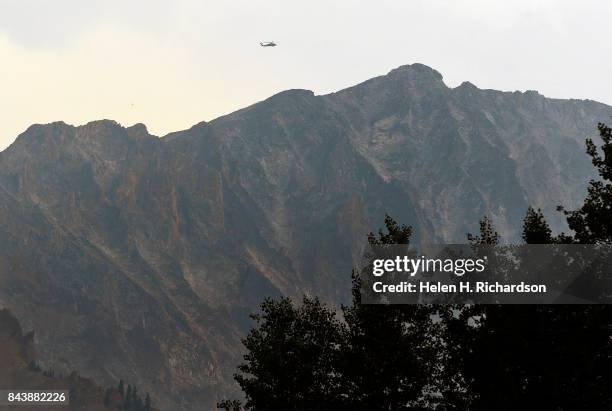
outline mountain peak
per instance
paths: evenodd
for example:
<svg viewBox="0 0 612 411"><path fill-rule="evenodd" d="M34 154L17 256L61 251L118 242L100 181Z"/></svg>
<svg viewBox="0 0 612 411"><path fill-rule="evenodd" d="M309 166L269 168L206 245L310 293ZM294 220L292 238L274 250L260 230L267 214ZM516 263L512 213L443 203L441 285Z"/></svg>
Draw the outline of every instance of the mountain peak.
<svg viewBox="0 0 612 411"><path fill-rule="evenodd" d="M438 71L426 65L419 63L414 63L400 66L390 71L387 75L391 77L396 76L401 76L416 80L423 80L427 79L437 81L442 81L443 77Z"/></svg>
<svg viewBox="0 0 612 411"><path fill-rule="evenodd" d="M289 99L301 99L305 98L314 97L314 92L310 90L302 89L288 89L275 94L263 101L271 101Z"/></svg>
<svg viewBox="0 0 612 411"><path fill-rule="evenodd" d="M149 136L151 136L150 135L147 128L145 124L141 123L137 123L127 128L126 129L128 136L132 137L133 138L145 138Z"/></svg>
<svg viewBox="0 0 612 411"><path fill-rule="evenodd" d="M97 134L106 134L111 133L119 129L124 129L117 121L106 119L102 119L89 122L84 125L78 126L77 130L81 131L85 131L88 135L90 133Z"/></svg>
<svg viewBox="0 0 612 411"><path fill-rule="evenodd" d="M473 89L478 89L478 87L469 81L464 81L456 88Z"/></svg>
<svg viewBox="0 0 612 411"><path fill-rule="evenodd" d="M31 146L38 146L46 144L44 143L52 144L64 138L65 136L70 135L74 132L74 126L73 126L62 121L58 121L50 123L42 124L39 123L30 125L25 131L18 135L16 139L6 151L10 149L15 150L21 147L27 150Z"/></svg>

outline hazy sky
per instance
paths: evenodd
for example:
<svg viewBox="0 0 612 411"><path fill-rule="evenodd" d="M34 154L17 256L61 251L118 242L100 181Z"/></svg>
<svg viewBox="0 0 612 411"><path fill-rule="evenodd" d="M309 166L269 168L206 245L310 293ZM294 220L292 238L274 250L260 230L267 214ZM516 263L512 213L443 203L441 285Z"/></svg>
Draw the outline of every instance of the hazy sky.
<svg viewBox="0 0 612 411"><path fill-rule="evenodd" d="M480 87L507 90L537 89L546 96L564 98L589 98L612 105L612 1L602 0L478 0L266 1L246 0L220 1L184 0L0 0L0 149L8 145L31 124L61 120L78 125L95 119L110 118L127 125L143 121L154 135L162 135L235 110L289 88L307 88L318 94L331 92L388 72L399 65L420 62L441 71L447 85L454 87L466 79ZM280 45L275 48L259 48L258 41L274 40Z"/></svg>

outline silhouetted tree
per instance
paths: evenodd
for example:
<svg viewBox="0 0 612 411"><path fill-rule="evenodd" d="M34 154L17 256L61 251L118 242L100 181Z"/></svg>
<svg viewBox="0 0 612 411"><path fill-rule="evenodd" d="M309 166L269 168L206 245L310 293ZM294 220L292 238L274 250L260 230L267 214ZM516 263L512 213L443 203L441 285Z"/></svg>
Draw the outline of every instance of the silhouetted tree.
<svg viewBox="0 0 612 411"><path fill-rule="evenodd" d="M496 245L499 243L500 237L497 231L495 230L491 220L487 215L479 222L480 231L479 229L479 235L475 235L468 233L467 238L470 243L474 245Z"/></svg>
<svg viewBox="0 0 612 411"><path fill-rule="evenodd" d="M590 180L588 188L588 194L583 204L579 209L572 211L567 211L559 207L566 215L569 228L574 231L575 242L587 244L604 243L612 243L612 128L602 124L597 124L602 144L600 153L592 139L586 138L586 150L598 172L602 180Z"/></svg>
<svg viewBox="0 0 612 411"><path fill-rule="evenodd" d="M411 409L424 401L424 392L434 381L437 373L435 364L438 351L438 340L432 318L432 307L421 305L367 305L361 303L361 282L358 274L353 271L352 304L342 308L348 333L343 345L341 371L345 382L347 405L349 409L385 409L394 410ZM368 234L368 243L373 246L402 245L408 246L412 233L412 227L398 224L394 219L387 215L385 219L386 232L379 230L378 235Z"/></svg>
<svg viewBox="0 0 612 411"><path fill-rule="evenodd" d="M475 409L606 409L611 407L611 396L605 387L610 386L611 350L611 314L608 306L568 306L554 305L500 306L490 305L459 309L460 315L446 315L445 319L451 356L449 371L452 375L460 375L466 392L465 403ZM564 234L554 237L540 210L529 209L523 223L522 239L529 244L612 242L605 225L612 220L612 196L608 196L609 185L591 181L588 196L583 207L573 212L566 212L568 224L576 233L576 238ZM481 222L480 236L467 236L474 243L497 243L492 226L486 219ZM609 166L604 165L605 161L598 157L593 144L589 139L586 146L603 179L611 176ZM610 130L599 126L605 144L610 144ZM609 162L612 152L604 147Z"/></svg>
<svg viewBox="0 0 612 411"><path fill-rule="evenodd" d="M125 397L124 398L124 408L129 409L132 405L132 386L128 384L128 385Z"/></svg>
<svg viewBox="0 0 612 411"><path fill-rule="evenodd" d="M223 400L217 404L217 407L222 410L227 411L241 411L242 409L242 404L240 401L236 400Z"/></svg>
<svg viewBox="0 0 612 411"><path fill-rule="evenodd" d="M111 392L110 388L107 388L105 391L103 403L105 407L108 407L110 404L110 398Z"/></svg>
<svg viewBox="0 0 612 411"><path fill-rule="evenodd" d="M132 391L131 406L137 410L140 410L142 407L142 400L140 396L138 395L138 391L135 385L134 384Z"/></svg>
<svg viewBox="0 0 612 411"><path fill-rule="evenodd" d="M246 408L260 410L287 409L318 409L323 404L332 408L340 403L339 391L340 377L336 371L335 367L344 329L335 317L335 313L323 305L318 299L305 297L301 305L296 307L287 297L277 301L269 298L261 304L261 314L253 315L256 324L244 341L247 352L235 378L242 388L246 397Z"/></svg>
<svg viewBox="0 0 612 411"><path fill-rule="evenodd" d="M28 364L28 368L30 371L39 372L41 371L41 369L37 362L34 360L33 360Z"/></svg>
<svg viewBox="0 0 612 411"><path fill-rule="evenodd" d="M443 331L444 349L442 355L443 359L441 383L439 387L442 395L441 403L445 408L454 409L485 409L478 406L488 401L482 398L482 394L494 393L490 389L497 383L493 374L498 373L496 368L485 378L485 372L489 370L489 366L498 349L504 349L489 340L496 334L490 335L488 325L495 321L497 314L502 307L498 306L476 305L447 305L440 308L440 314ZM485 216L479 223L479 235L468 233L466 238L480 258L486 256L490 264L495 264L494 247L499 244L500 238L489 217ZM500 383L497 388L502 387L504 383Z"/></svg>
<svg viewBox="0 0 612 411"><path fill-rule="evenodd" d="M529 207L523 222L522 240L527 244L551 244L553 241L552 232L540 209L536 211L531 207Z"/></svg>
<svg viewBox="0 0 612 411"><path fill-rule="evenodd" d="M246 397L245 408L251 410L291 409L295 410L344 409L411 409L424 401L425 392L435 380L438 342L434 330L431 307L419 306L364 305L360 303L360 277L353 271L353 304L342 309L346 323L338 321L334 312L316 299L305 297L301 305L296 307L287 297L279 300L266 299L261 306L261 313L252 317L257 323L244 341L247 352L235 378L242 388ZM408 244L412 231L411 227L399 224L387 215L385 220L386 232L370 233L367 240L373 245ZM242 405L235 401L225 401L218 404L222 409L237 410Z"/></svg>
<svg viewBox="0 0 612 411"><path fill-rule="evenodd" d="M145 398L144 407L145 410L150 410L152 407L152 403L151 398L149 394L150 393L147 393Z"/></svg>

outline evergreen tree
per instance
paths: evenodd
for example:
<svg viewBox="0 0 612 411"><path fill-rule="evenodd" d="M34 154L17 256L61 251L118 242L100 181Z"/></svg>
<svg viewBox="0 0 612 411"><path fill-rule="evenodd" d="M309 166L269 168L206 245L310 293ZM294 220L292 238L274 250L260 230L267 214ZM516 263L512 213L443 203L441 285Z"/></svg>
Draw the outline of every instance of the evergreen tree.
<svg viewBox="0 0 612 411"><path fill-rule="evenodd" d="M152 408L152 403L151 398L149 394L150 393L147 393L145 399L144 405L144 409L148 411L149 410Z"/></svg>
<svg viewBox="0 0 612 411"><path fill-rule="evenodd" d="M386 233L380 228L377 235L371 232L367 235L368 243L371 245L409 245L413 230L412 227L405 224L400 225L390 216L386 213L384 221L385 227L387 232Z"/></svg>
<svg viewBox="0 0 612 411"><path fill-rule="evenodd" d="M598 172L602 180L590 180L588 188L588 194L583 204L579 209L572 211L567 211L560 207L558 208L566 214L569 228L574 231L575 242L586 244L605 243L612 243L612 128L602 124L597 124L602 144L600 153L592 139L586 139L586 150Z"/></svg>
<svg viewBox="0 0 612 411"><path fill-rule="evenodd" d="M41 369L37 362L34 360L33 360L28 364L28 368L30 371L39 372L41 371Z"/></svg>
<svg viewBox="0 0 612 411"><path fill-rule="evenodd" d="M424 401L424 391L435 382L437 368L435 364L438 348L438 340L432 318L433 311L432 307L420 305L371 305L361 304L360 279L356 272L353 272L352 304L343 308L348 333L343 350L342 374L346 383L346 396L349 409L387 409L392 410L412 409ZM394 219L387 215L385 219L386 232L379 230L378 235L368 234L368 243L373 246L396 245L405 245L407 249L412 233L412 227L398 224Z"/></svg>
<svg viewBox="0 0 612 411"><path fill-rule="evenodd" d="M353 271L353 304L343 308L345 323L338 321L334 312L315 299L307 298L297 307L288 299L274 300L266 298L261 307L262 314L252 316L257 323L244 341L247 351L236 378L246 396L245 408L251 410L269 410L282 409L305 410L334 409L338 410L373 409L411 409L425 403L426 391L430 389L436 378L439 341L435 332L432 308L423 306L373 306L361 304L359 276ZM370 234L367 241L372 245L408 244L412 233L411 227L399 224L387 215L385 220L386 232L379 231L378 235ZM218 404L223 410L240 410L240 402L224 401Z"/></svg>
<svg viewBox="0 0 612 411"><path fill-rule="evenodd" d="M491 220L487 215L479 222L479 235L467 234L468 241L473 245L489 245L494 246L499 244L500 237L498 233L495 229Z"/></svg>
<svg viewBox="0 0 612 411"><path fill-rule="evenodd" d="M128 385L125 397L124 398L124 408L129 409L132 405L132 386L128 384Z"/></svg>
<svg viewBox="0 0 612 411"><path fill-rule="evenodd" d="M549 244L553 243L552 232L540 209L536 211L531 207L529 207L523 222L522 240L527 244Z"/></svg>
<svg viewBox="0 0 612 411"><path fill-rule="evenodd" d="M107 388L105 391L103 403L105 407L108 407L110 404L110 394L111 392L110 388Z"/></svg>
<svg viewBox="0 0 612 411"><path fill-rule="evenodd" d="M118 390L122 397L123 397L125 393L124 382L121 378L118 385Z"/></svg>
<svg viewBox="0 0 612 411"><path fill-rule="evenodd" d="M217 404L217 407L222 410L227 411L241 411L242 409L242 404L240 401L236 400L223 400Z"/></svg>
<svg viewBox="0 0 612 411"><path fill-rule="evenodd" d="M296 307L287 297L277 301L269 298L261 304L261 314L253 315L256 325L250 332L244 342L248 354L244 355L245 362L238 367L240 372L234 377L246 394L246 409L261 410L275 410L279 409L310 410L339 407L341 401L339 388L340 377L336 369L337 358L343 332L343 327L335 317L335 313L323 305L318 299L305 297L301 305Z"/></svg>
<svg viewBox="0 0 612 411"><path fill-rule="evenodd" d="M610 385L611 350L610 311L607 306L486 305L462 308L459 315L445 315L444 320L448 330L447 337L450 356L448 371L455 378L459 376L466 393L464 400L467 408L482 409L605 409L610 407L611 396L605 387ZM549 227L541 213L530 209L525 217L522 238L528 243L560 242L559 237L553 238ZM472 241L484 243L495 242L491 240L494 229L483 219L480 236L470 236ZM564 242L572 242L571 238L565 236Z"/></svg>
<svg viewBox="0 0 612 411"><path fill-rule="evenodd" d="M493 385L498 383L497 369L490 366L492 360L497 360L495 356L498 350L504 349L500 345L492 342L490 337L497 334L489 335L487 327L499 317L498 312L504 308L500 306L472 305L450 305L439 308L442 322L444 346L443 355L444 362L440 387L444 406L451 409L488 409L483 404L490 404L490 400L482 397L494 393L504 386L503 380L493 391ZM485 216L479 223L479 235L468 233L467 238L475 253L479 254L479 258L486 256L489 263L499 265L494 254L494 247L499 244L500 238L489 217ZM499 404L507 400L501 394Z"/></svg>

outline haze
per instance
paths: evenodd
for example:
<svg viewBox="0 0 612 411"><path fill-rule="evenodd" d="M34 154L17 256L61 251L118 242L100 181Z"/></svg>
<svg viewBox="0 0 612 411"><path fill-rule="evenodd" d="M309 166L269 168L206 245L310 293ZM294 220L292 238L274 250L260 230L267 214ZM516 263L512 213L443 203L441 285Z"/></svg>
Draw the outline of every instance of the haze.
<svg viewBox="0 0 612 411"><path fill-rule="evenodd" d="M467 79L481 88L512 90L536 89L546 96L561 98L589 98L612 105L612 56L610 50L612 3L604 1L526 0L511 1L470 0L348 1L262 1L204 2L193 0L166 1L70 0L60 1L0 0L0 111L0 149L8 145L31 124L62 120L77 125L96 119L111 118L125 125L144 122L152 134L161 135L228 113L288 88L306 88L320 94L332 92L381 74L403 64L421 62L441 72L447 85L454 87ZM261 48L258 42L276 40L277 48Z"/></svg>

